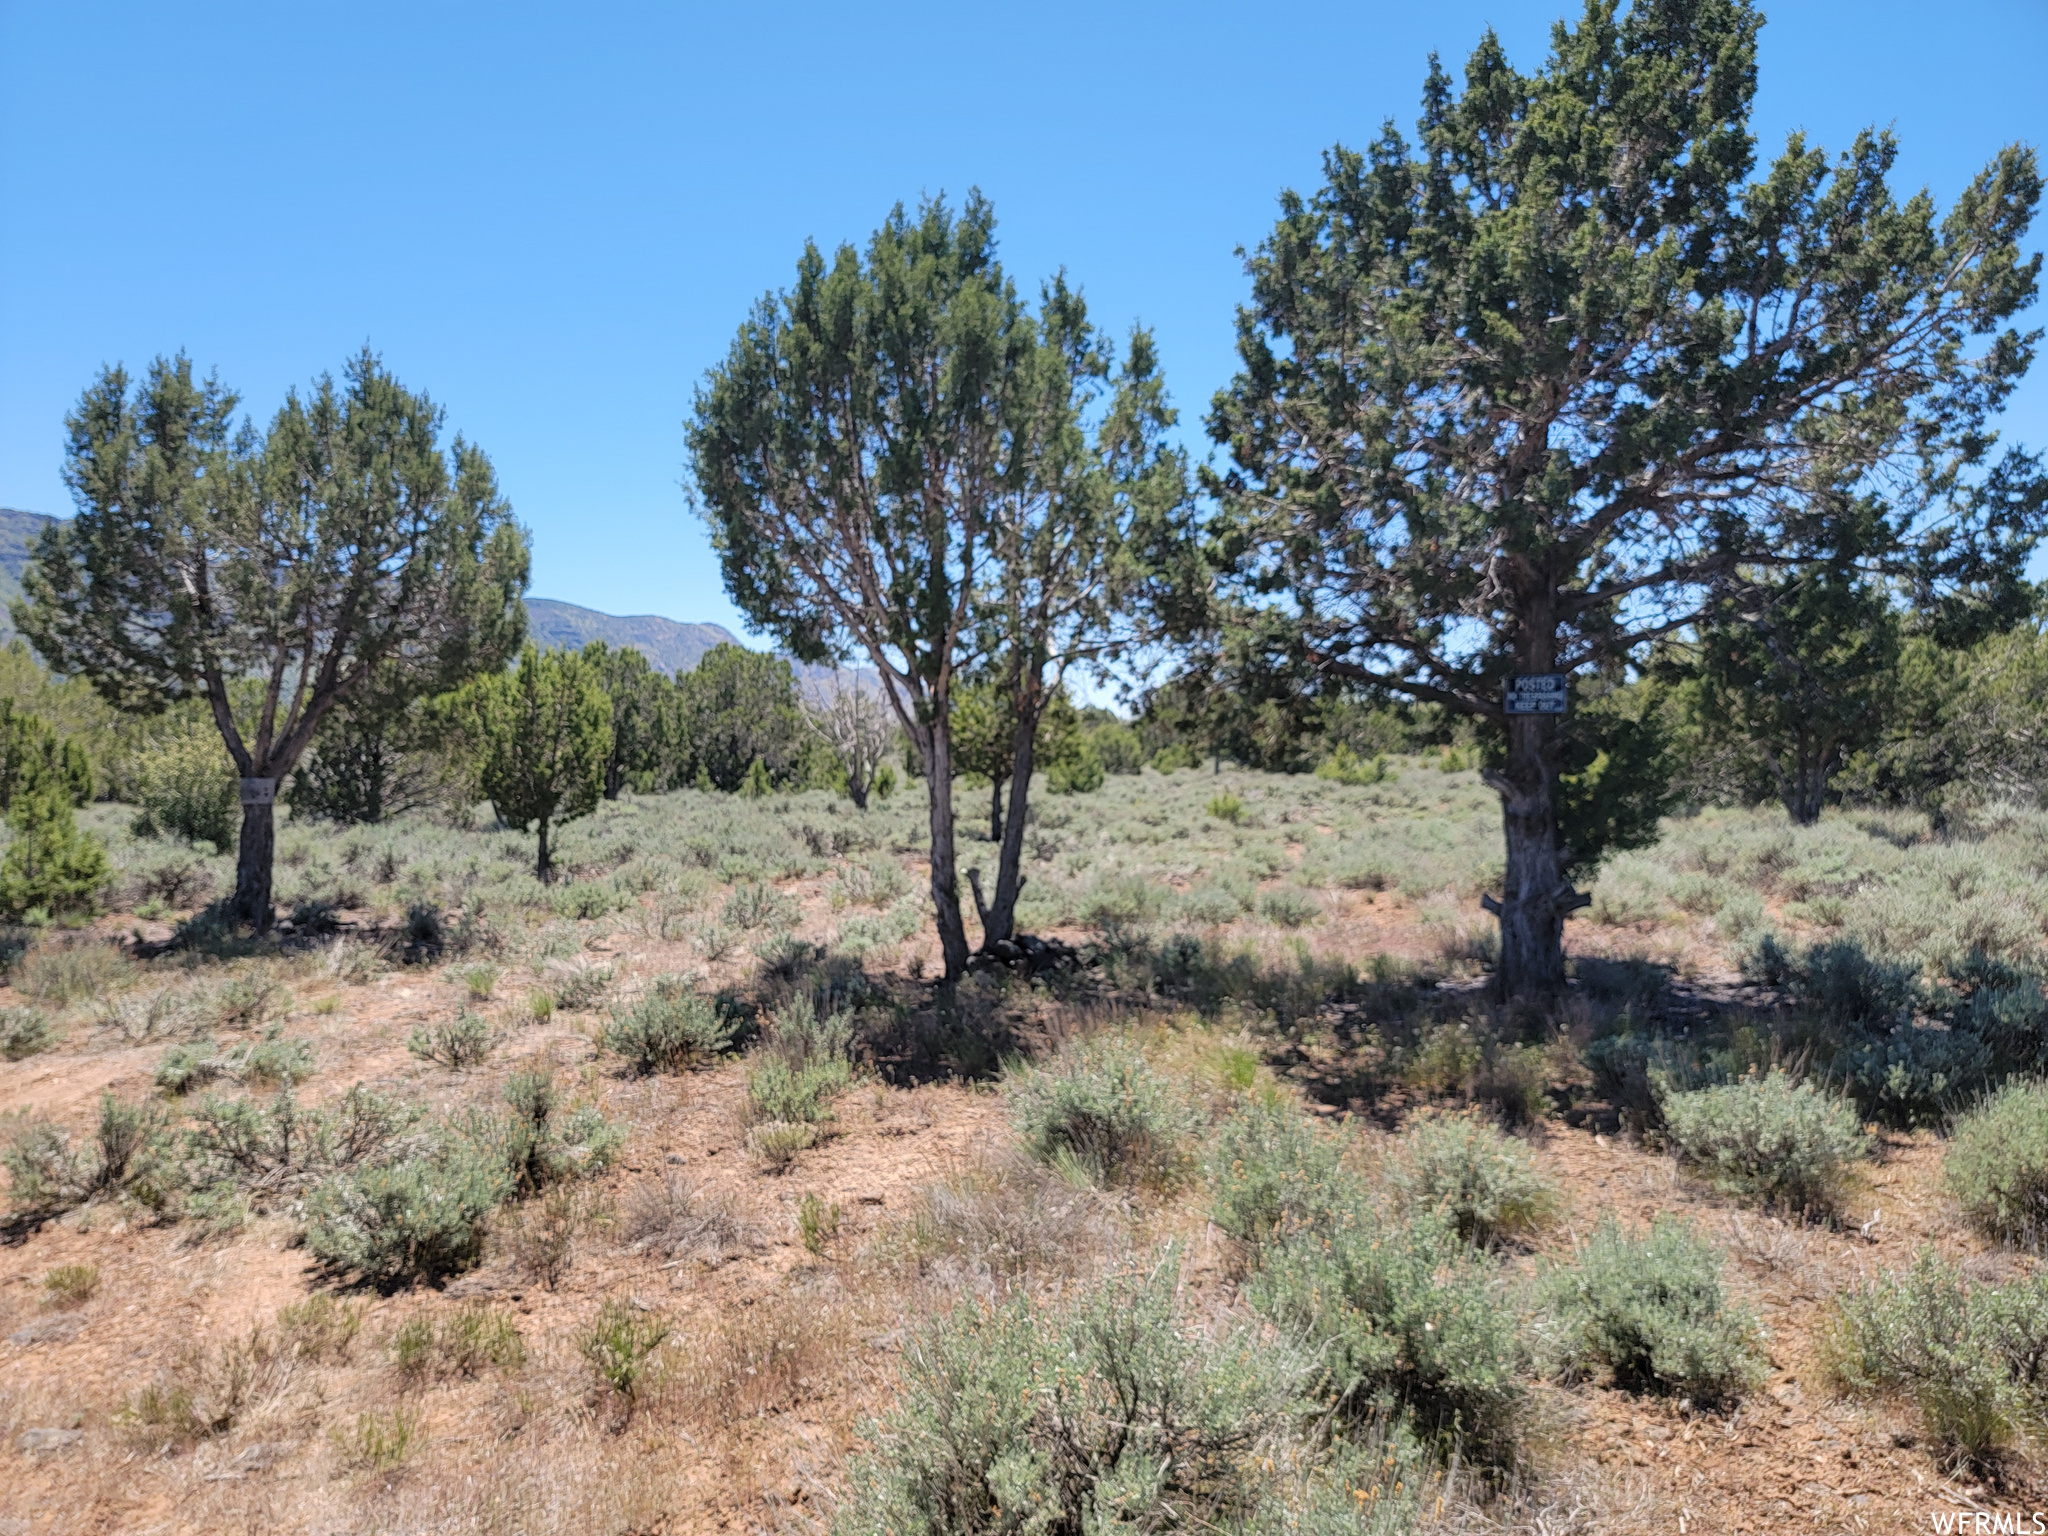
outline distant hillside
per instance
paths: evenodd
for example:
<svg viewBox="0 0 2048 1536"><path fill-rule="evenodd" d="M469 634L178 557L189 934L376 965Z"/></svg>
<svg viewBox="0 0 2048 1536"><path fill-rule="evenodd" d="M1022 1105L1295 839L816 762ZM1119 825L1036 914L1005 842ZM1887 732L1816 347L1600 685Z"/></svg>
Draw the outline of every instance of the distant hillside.
<svg viewBox="0 0 2048 1536"><path fill-rule="evenodd" d="M56 520L48 515L20 510L0 508L0 644L4 644L16 635L7 607L22 595L20 579L35 542L43 528Z"/></svg>
<svg viewBox="0 0 2048 1536"><path fill-rule="evenodd" d="M739 638L718 624L684 623L655 615L616 616L553 600L529 598L527 604L530 636L543 647L579 648L593 640L602 640L612 647L631 647L640 651L656 669L673 676L692 670L705 653L721 643L740 644Z"/></svg>

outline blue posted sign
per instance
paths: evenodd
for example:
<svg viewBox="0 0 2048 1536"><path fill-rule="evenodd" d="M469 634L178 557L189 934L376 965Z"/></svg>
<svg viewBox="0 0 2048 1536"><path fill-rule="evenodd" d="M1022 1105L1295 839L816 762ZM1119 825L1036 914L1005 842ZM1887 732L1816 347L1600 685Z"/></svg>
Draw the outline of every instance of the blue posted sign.
<svg viewBox="0 0 2048 1536"><path fill-rule="evenodd" d="M1564 714L1567 710L1567 676L1562 673L1516 675L1508 680L1504 698L1506 714Z"/></svg>

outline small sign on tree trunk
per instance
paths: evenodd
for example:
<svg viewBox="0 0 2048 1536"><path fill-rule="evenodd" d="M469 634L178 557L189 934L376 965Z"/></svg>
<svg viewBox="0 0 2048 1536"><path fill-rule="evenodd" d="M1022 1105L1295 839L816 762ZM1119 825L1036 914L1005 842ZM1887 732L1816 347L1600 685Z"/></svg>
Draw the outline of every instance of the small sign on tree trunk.
<svg viewBox="0 0 2048 1536"><path fill-rule="evenodd" d="M244 806L261 806L274 804L277 780L273 778L241 778L240 783L240 803Z"/></svg>
<svg viewBox="0 0 2048 1536"><path fill-rule="evenodd" d="M1567 676L1562 673L1516 675L1508 680L1504 697L1504 706L1506 714L1563 714L1567 712Z"/></svg>

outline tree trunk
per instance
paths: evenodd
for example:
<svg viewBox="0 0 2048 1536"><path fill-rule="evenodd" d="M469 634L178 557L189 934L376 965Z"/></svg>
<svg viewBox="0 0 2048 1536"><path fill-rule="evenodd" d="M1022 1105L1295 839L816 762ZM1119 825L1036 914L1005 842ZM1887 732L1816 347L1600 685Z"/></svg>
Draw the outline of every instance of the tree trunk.
<svg viewBox="0 0 2048 1536"><path fill-rule="evenodd" d="M536 873L539 880L544 884L549 883L551 876L551 860L549 842L549 820L543 816L538 823Z"/></svg>
<svg viewBox="0 0 2048 1536"><path fill-rule="evenodd" d="M969 951L960 904L956 863L950 725L942 719L931 724L929 753L926 769L929 803L930 851L930 888L943 957L945 980L951 982L965 972Z"/></svg>
<svg viewBox="0 0 2048 1536"><path fill-rule="evenodd" d="M865 811L867 807L868 785L857 772L849 770L847 777L847 786L849 797L857 810Z"/></svg>
<svg viewBox="0 0 2048 1536"><path fill-rule="evenodd" d="M1562 989L1566 980L1561 935L1566 914L1590 903L1591 898L1575 891L1566 876L1567 853L1558 837L1554 791L1554 774L1544 738L1545 718L1534 714L1507 717L1508 757L1504 771L1487 771L1486 780L1502 797L1506 866L1501 899L1485 896L1482 903L1500 923L1499 992L1508 1001L1542 1001Z"/></svg>
<svg viewBox="0 0 2048 1536"><path fill-rule="evenodd" d="M1001 839L995 896L984 922L983 950L997 941L1013 939L1015 908L1024 882L1021 873L1021 848L1028 817L1028 790L1034 768L1036 719L1026 722L1020 719L1014 744L1008 824Z"/></svg>
<svg viewBox="0 0 2048 1536"><path fill-rule="evenodd" d="M994 845L1002 843L1004 835L1003 802L1003 792L1004 780L999 777L991 779L990 840Z"/></svg>
<svg viewBox="0 0 2048 1536"><path fill-rule="evenodd" d="M237 921L249 924L258 932L267 932L272 924L272 879L275 842L274 803L243 804L237 860L233 915Z"/></svg>

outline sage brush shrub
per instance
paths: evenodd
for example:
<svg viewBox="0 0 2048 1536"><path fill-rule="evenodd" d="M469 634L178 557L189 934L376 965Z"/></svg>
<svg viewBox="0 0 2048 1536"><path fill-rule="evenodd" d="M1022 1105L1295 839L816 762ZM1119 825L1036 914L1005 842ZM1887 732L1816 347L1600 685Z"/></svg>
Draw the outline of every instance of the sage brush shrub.
<svg viewBox="0 0 2048 1536"><path fill-rule="evenodd" d="M624 1129L605 1119L593 1104L563 1104L551 1070L541 1069L513 1073L503 1095L512 1113L501 1122L473 1116L463 1124L463 1133L473 1141L500 1154L517 1194L530 1195L567 1180L595 1175L610 1166L624 1140Z"/></svg>
<svg viewBox="0 0 2048 1536"><path fill-rule="evenodd" d="M780 1056L766 1055L747 1074L750 1115L756 1122L813 1125L831 1117L830 1101L846 1088L851 1079L851 1065L844 1057L825 1057L793 1067Z"/></svg>
<svg viewBox="0 0 2048 1536"><path fill-rule="evenodd" d="M47 1121L32 1118L16 1123L7 1145L0 1149L0 1164L10 1175L12 1197L17 1209L66 1210L99 1198L126 1198L152 1211L165 1210L183 1182L167 1117L161 1105L125 1103L103 1091L98 1119L91 1141L75 1147L69 1132Z"/></svg>
<svg viewBox="0 0 2048 1536"><path fill-rule="evenodd" d="M1679 1394L1704 1407L1735 1401L1761 1382L1765 1367L1758 1322L1745 1310L1730 1304L1721 1285L1721 1254L1678 1218L1658 1217L1645 1235L1630 1235L1607 1216L1570 1264L1551 1268L1542 1288L1558 1322L1561 1363L1569 1372L1606 1366L1620 1390Z"/></svg>
<svg viewBox="0 0 2048 1536"><path fill-rule="evenodd" d="M1955 1268L1928 1247L1905 1274L1883 1274L1839 1298L1826 1353L1836 1376L1852 1391L1902 1390L1913 1400L1929 1432L1953 1459L1983 1466L2023 1441L2048 1409L2048 1277L2038 1274L2002 1285L1969 1285Z"/></svg>
<svg viewBox="0 0 2048 1536"><path fill-rule="evenodd" d="M489 1055L493 1042L490 1026L482 1016L461 1009L454 1019L429 1027L422 1024L413 1030L407 1042L408 1052L418 1059L459 1071L481 1064Z"/></svg>
<svg viewBox="0 0 2048 1536"><path fill-rule="evenodd" d="M605 1048L625 1058L634 1071L642 1075L680 1071L723 1055L733 1047L737 1025L714 1001L692 990L682 978L663 978L643 997L614 1011L600 1041Z"/></svg>
<svg viewBox="0 0 2048 1536"><path fill-rule="evenodd" d="M329 1268L387 1292L458 1273L478 1262L492 1214L513 1191L514 1183L503 1156L465 1136L445 1133L431 1153L341 1174L314 1187L305 1199L307 1248Z"/></svg>
<svg viewBox="0 0 2048 1536"><path fill-rule="evenodd" d="M1765 1076L1663 1097L1664 1137L1681 1158L1720 1188L1790 1212L1819 1216L1830 1215L1838 1208L1847 1169L1867 1154L1868 1146L1852 1107L1806 1083L1794 1083L1780 1071Z"/></svg>
<svg viewBox="0 0 2048 1536"><path fill-rule="evenodd" d="M1323 1226L1286 1231L1260 1251L1261 1266L1246 1284L1251 1306L1309 1346L1319 1363L1321 1394L1355 1419L1404 1418L1419 1435L1483 1464L1504 1465L1515 1458L1526 1400L1515 1315L1493 1262L1461 1239L1449 1222L1433 1211L1403 1221L1356 1193Z"/></svg>
<svg viewBox="0 0 2048 1536"><path fill-rule="evenodd" d="M1283 1229L1318 1225L1333 1210L1346 1188L1337 1143L1314 1126L1307 1116L1288 1102L1242 1102L1215 1128L1202 1161L1210 1196L1210 1218L1229 1235L1256 1244Z"/></svg>
<svg viewBox="0 0 2048 1536"><path fill-rule="evenodd" d="M871 1450L849 1466L849 1493L832 1527L837 1536L896 1536L910 1532L1047 1532L1242 1529L1266 1496L1268 1456L1285 1441L1305 1377L1297 1355L1246 1332L1210 1338L1195 1330L1176 1310L1177 1267L1170 1263L1147 1275L1111 1277L1057 1303L1017 1295L993 1306L965 1303L906 1344L901 1398L870 1430Z"/></svg>
<svg viewBox="0 0 2048 1536"><path fill-rule="evenodd" d="M1178 1178L1188 1164L1187 1144L1197 1124L1194 1110L1168 1081L1152 1070L1137 1051L1124 1044L1101 1042L1066 1047L1048 1066L1028 1068L1005 1083L1011 1121L1029 1155L1046 1162L1075 1169L1106 1188L1167 1184Z"/></svg>
<svg viewBox="0 0 2048 1536"><path fill-rule="evenodd" d="M1999 1090L1956 1124L1944 1162L1944 1183L1969 1223L1994 1240L2039 1252L2048 1241L2048 1083L2014 1082Z"/></svg>
<svg viewBox="0 0 2048 1536"><path fill-rule="evenodd" d="M1555 1186L1539 1173L1527 1147L1474 1115L1424 1116L1403 1132L1392 1159L1391 1181L1405 1215L1437 1212L1463 1240L1486 1248L1528 1235L1552 1221L1561 1199Z"/></svg>
<svg viewBox="0 0 2048 1536"><path fill-rule="evenodd" d="M9 1061L19 1061L49 1049L63 1037L43 1010L30 1007L17 1006L0 1009L0 1056Z"/></svg>

